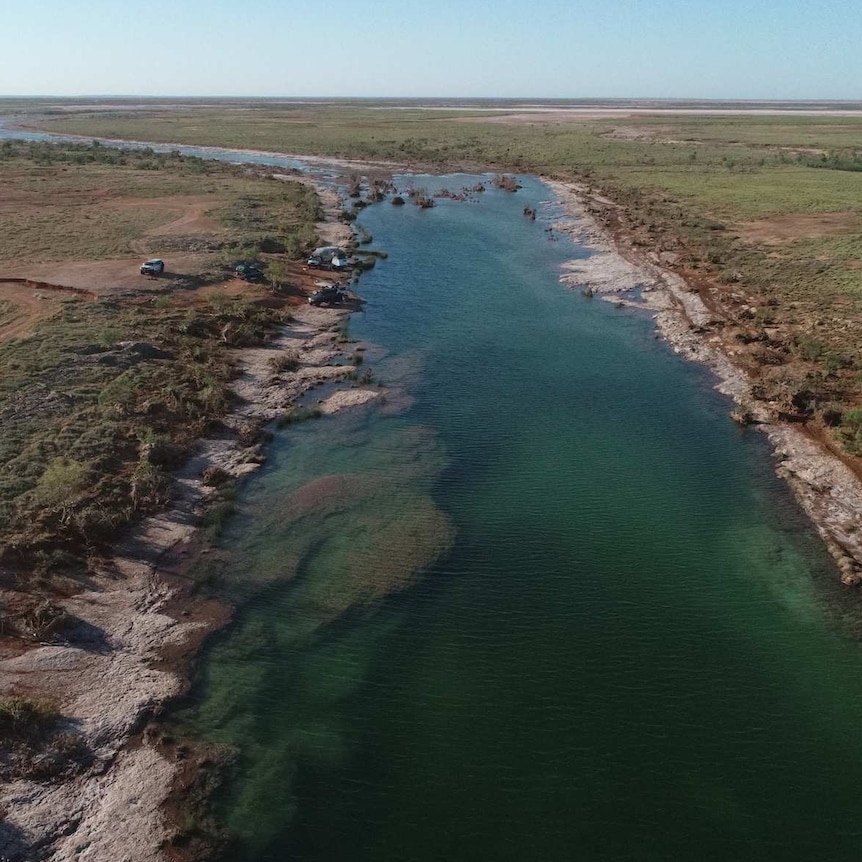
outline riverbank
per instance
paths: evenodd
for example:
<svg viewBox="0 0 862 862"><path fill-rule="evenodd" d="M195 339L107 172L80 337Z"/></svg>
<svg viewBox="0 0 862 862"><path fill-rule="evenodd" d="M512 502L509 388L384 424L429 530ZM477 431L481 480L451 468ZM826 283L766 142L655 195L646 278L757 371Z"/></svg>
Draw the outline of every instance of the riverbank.
<svg viewBox="0 0 862 862"><path fill-rule="evenodd" d="M241 373L235 388L242 406L224 422L238 433L203 442L197 455L178 473L172 509L143 522L119 547L110 564L92 578L90 589L62 602L65 610L91 632L89 643L43 645L1 663L0 674L4 688L25 689L61 699L64 718L93 755L93 765L81 776L52 785L19 778L0 792L6 815L0 852L10 859L76 859L86 850L93 859L154 860L154 850L170 838L162 808L179 765L169 761L139 733L148 721L187 686L183 670L204 637L230 619L230 607L197 594L193 584L172 574L182 573L195 546L202 512L215 491L203 478L216 469L237 480L257 469L265 458L261 442L243 442L243 432L279 418L309 390L343 380L352 366L329 364L344 353L336 340L348 314L344 311L297 308L295 319L272 344L239 352ZM318 407L328 413L378 397L378 389L331 390ZM274 376L272 368L281 356L300 362L298 370Z"/></svg>
<svg viewBox="0 0 862 862"><path fill-rule="evenodd" d="M855 595L839 585L831 559L783 481L774 476L765 438L734 425L706 370L681 360L657 338L651 318L570 293L557 283L564 262L583 252L547 226L562 215L555 196L536 177L522 176L517 194L491 189L474 204L441 200L431 212L372 205L359 221L390 253L367 281L368 308L351 323L352 333L386 352L373 371L416 396L413 407L391 420L378 411L290 429L273 443L272 465L241 493L239 511L218 549L242 592L265 580L269 589L250 594L235 622L205 652L177 723L181 730L240 753L215 800L217 819L232 838L228 859L334 859L347 847L357 859L516 856L565 859L572 845L622 858L636 857L644 822L650 844L662 858L686 858L706 846L710 860L726 858L733 844L802 859L818 844L836 859L852 844L852 818L842 802L860 761L850 740L859 702L858 642L853 638ZM391 544L413 545L402 514L415 495L417 469L420 486L451 519L455 541L437 563L419 571L410 588L333 618L329 610L379 567L368 562ZM622 809L641 812L631 834L619 836ZM464 177L413 180L458 189ZM521 815L543 811L540 837ZM378 541L380 521L402 528ZM319 518L295 518L320 501ZM668 832L668 810L685 826ZM280 580L299 560L298 579Z"/></svg>
<svg viewBox="0 0 862 862"><path fill-rule="evenodd" d="M95 631L90 649L81 651L60 647L34 649L33 665L13 667L21 677L38 672L66 691L70 677L81 681L70 714L97 754L98 766L83 780L46 788L21 784L4 803L16 814L9 824L23 836L37 836L46 858L72 859L88 849L93 858L153 859L154 848L169 837L161 804L179 768L145 739L130 748L127 743L161 704L183 690L183 678L177 670L188 660L207 633L228 620L229 610L215 603L199 603L162 574L183 568L183 549L190 548L197 514L213 491L199 480L206 467L216 467L235 477L255 470L262 456L260 441L238 446L228 438L206 442L201 453L178 478L183 504L163 517L150 519L121 550L111 569L93 581L93 589L70 599L69 611ZM621 236L614 243L584 207L582 188L562 185L555 189L569 204L574 219L566 229L595 252L592 258L575 263L565 276L572 286L588 286L599 293L616 294L644 286L642 302L615 295L615 301L632 302L655 312L660 331L681 354L709 365L720 377L722 390L738 400L743 414L767 432L784 459L780 465L850 581L858 577L858 508L847 507L847 499L860 499L858 482L840 472L839 463L794 427L773 419L770 406L754 399L749 379L732 362L732 348L713 329L714 314L680 277L625 246ZM344 315L303 308L274 345L239 353L243 374L236 387L243 404L235 416L235 432L276 418L309 388L338 379L346 367L328 365L338 347L332 343ZM322 412L339 409L342 401L375 397L374 390L353 390L323 399ZM297 354L301 370L273 381L272 359ZM18 819L18 810L31 812Z"/></svg>
<svg viewBox="0 0 862 862"><path fill-rule="evenodd" d="M385 174L418 170L417 163L398 162L365 158L352 158L281 152L247 147L223 147L207 145L195 145L194 150L216 157L220 154L229 153L246 158L237 160L239 164L264 165L270 160L278 160L279 166L284 167L285 162L295 162L298 167L320 171L331 170L338 173L349 172L379 172ZM110 146L155 149L159 152L181 151L190 145L174 141L151 141L119 138L107 136L96 136L105 144ZM19 118L13 117L4 124L10 131L38 135L46 134L37 124L48 118L28 117L26 123ZM55 139L81 143L91 143L93 136L77 134L59 134L48 132ZM435 166L429 163L429 169Z"/></svg>
<svg viewBox="0 0 862 862"><path fill-rule="evenodd" d="M7 859L102 859L153 860L171 840L173 828L166 819L164 806L183 756L169 759L144 730L152 717L186 688L189 661L207 635L230 619L230 607L202 595L186 574L195 557L207 551L198 534L212 509L225 505L224 488L257 469L265 459L266 424L292 413L303 396L315 389L320 393L308 415L332 413L379 397L379 387L341 386L353 369L343 333L350 310L322 309L294 303L287 321L263 346L230 351L237 377L231 387L237 408L222 419L217 434L200 442L193 457L172 478L170 509L139 522L116 546L114 554L93 567L82 590L54 599L66 621L60 636L32 646L6 647L0 664L0 687L34 703L51 703L61 716L62 729L74 743L74 766L52 771L55 753L37 754L29 774L15 775L0 791L4 817L0 832L0 855ZM322 189L327 220L316 227L327 241L349 242L350 228L333 220L338 208L331 189Z"/></svg>
<svg viewBox="0 0 862 862"><path fill-rule="evenodd" d="M451 116L419 108L408 114L385 103L312 104L281 106L252 101L239 107L204 103L182 106L98 110L73 111L36 122L33 116L23 121L54 131L116 139L177 141L192 145L319 154L328 157L399 163L430 172L499 170L581 181L615 202L615 219L641 250L654 249L664 265L683 276L735 328L734 362L750 374L763 400L782 401L781 412L851 458L862 455L862 388L862 314L860 308L862 229L858 210L862 181L857 155L862 125L854 116L791 117L774 106L774 117L757 111L729 120L718 102L712 115L559 116L536 112L527 124L515 104L501 104L499 115L470 116L462 110Z"/></svg>
<svg viewBox="0 0 862 862"><path fill-rule="evenodd" d="M593 252L590 257L567 264L560 282L609 300L652 312L659 332L679 355L709 367L718 379L717 389L733 399L738 408L733 415L742 423L754 425L770 439L777 462L775 471L786 480L838 565L844 585L854 587L862 586L862 482L857 472L814 431L801 424L781 421L779 404L758 398L749 374L732 361L737 344L724 326L727 322L681 276L662 265L658 252L638 250L620 230L609 229L615 204L608 198L593 194L581 183L546 180L566 207L569 218L557 226Z"/></svg>

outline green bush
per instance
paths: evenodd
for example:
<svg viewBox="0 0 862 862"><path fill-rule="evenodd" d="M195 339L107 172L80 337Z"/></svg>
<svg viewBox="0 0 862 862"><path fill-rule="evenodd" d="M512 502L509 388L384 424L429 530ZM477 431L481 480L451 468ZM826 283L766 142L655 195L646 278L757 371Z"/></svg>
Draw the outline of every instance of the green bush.
<svg viewBox="0 0 862 862"><path fill-rule="evenodd" d="M57 508L70 502L77 497L85 485L86 476L88 471L86 465L70 459L60 457L50 462L41 477L33 493L34 502L38 505L48 508Z"/></svg>

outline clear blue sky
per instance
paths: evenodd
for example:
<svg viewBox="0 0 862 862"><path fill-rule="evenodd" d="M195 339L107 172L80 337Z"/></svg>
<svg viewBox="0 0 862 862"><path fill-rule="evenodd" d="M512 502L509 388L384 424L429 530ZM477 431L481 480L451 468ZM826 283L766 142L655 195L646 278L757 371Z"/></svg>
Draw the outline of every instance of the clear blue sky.
<svg viewBox="0 0 862 862"><path fill-rule="evenodd" d="M862 7L859 0L532 0L425 0L333 0L318 2L303 0L148 0L1 0L0 17L3 48L0 63L0 95L44 95L413 96L556 97L862 98Z"/></svg>

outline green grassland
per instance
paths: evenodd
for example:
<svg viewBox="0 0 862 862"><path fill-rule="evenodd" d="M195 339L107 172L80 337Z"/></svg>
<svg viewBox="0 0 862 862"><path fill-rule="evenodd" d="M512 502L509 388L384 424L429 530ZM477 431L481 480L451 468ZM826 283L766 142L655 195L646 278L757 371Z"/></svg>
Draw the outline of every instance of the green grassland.
<svg viewBox="0 0 862 862"><path fill-rule="evenodd" d="M218 245L192 283L163 280L134 294L106 295L93 302L70 294L52 294L42 299L51 308L24 336L0 339L0 575L5 586L31 589L33 577L76 577L88 560L99 560L120 527L165 505L170 495L170 473L187 457L195 440L207 432L230 407L229 385L235 374L231 348L262 343L288 312L285 302L263 288L249 289L248 295L196 294L198 287L226 278L226 262L240 252L254 253L267 241L298 249L313 236L319 213L317 196L308 186L270 179L245 169L176 156L155 159L150 153L103 154L100 148L17 144L3 148L0 174L7 196L26 201L34 186L44 193L47 215L37 207L32 218L23 219L11 252L4 245L4 257L36 261L43 257L30 249L66 250L79 260L111 253L121 237L139 238L159 206L123 224L110 243L88 229L69 236L67 221L97 212L105 201L146 200L148 195L204 194L211 188L220 205L212 211L219 224ZM4 300L0 283L0 323L21 316L12 296Z"/></svg>
<svg viewBox="0 0 862 862"><path fill-rule="evenodd" d="M305 154L382 159L438 168L480 166L533 172L562 178L586 177L601 185L676 196L691 211L734 222L782 213L827 212L861 208L862 172L823 169L827 156L811 149L852 159L857 150L862 152L862 118L832 117L699 117L635 116L618 119L543 119L541 113L528 121L504 122L505 118L439 112L343 107L266 107L210 110L91 114L41 120L40 127L66 133L267 150Z"/></svg>
<svg viewBox="0 0 862 862"><path fill-rule="evenodd" d="M173 142L335 156L359 156L452 164L461 159L512 167L511 161L521 159L536 168L570 169L572 160L594 167L633 164L687 164L693 144L697 148L701 162L722 164L726 156L737 154L742 161L756 162L769 154L769 148L847 150L862 148L862 118L834 116L698 116L638 115L602 118L537 114L509 123L504 113L408 109L397 110L353 105L252 105L157 109L131 112L110 111L32 118L27 122L53 132L169 143ZM629 136L609 137L621 127Z"/></svg>
<svg viewBox="0 0 862 862"><path fill-rule="evenodd" d="M0 145L0 167L5 195L0 201L0 262L39 262L81 258L98 259L124 256L137 251L135 244L147 231L168 223L177 215L168 203L160 207L159 201L185 196L212 200L212 209L206 213L225 228L224 244L250 244L272 238L298 237L305 245L312 240L308 227L318 216L318 200L313 190L297 183L261 182L261 176L225 165L145 150L118 151L111 148L77 145L22 144L7 141Z"/></svg>
<svg viewBox="0 0 862 862"><path fill-rule="evenodd" d="M737 358L759 379L764 398L784 404L788 415L816 420L828 415L834 436L851 452L860 452L862 434L856 421L862 390L862 118L845 115L730 115L636 114L615 116L540 114L511 117L485 112L403 109L360 103L275 105L268 103L212 106L202 105L42 117L38 125L54 132L393 161L424 169L485 169L530 172L561 179L575 179L616 204L611 223L629 243L658 252L693 283L708 284L712 300L739 339ZM788 217L799 218L792 233L780 242L766 241L749 223ZM819 230L816 217L828 215L845 219L837 230Z"/></svg>

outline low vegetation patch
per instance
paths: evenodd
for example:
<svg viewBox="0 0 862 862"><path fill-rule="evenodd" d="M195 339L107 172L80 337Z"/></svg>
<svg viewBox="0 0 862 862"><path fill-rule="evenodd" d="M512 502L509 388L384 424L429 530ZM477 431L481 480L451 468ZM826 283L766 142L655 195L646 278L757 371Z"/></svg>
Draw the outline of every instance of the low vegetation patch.
<svg viewBox="0 0 862 862"><path fill-rule="evenodd" d="M85 258L90 260L188 249L223 250L225 264L240 256L252 257L261 251L298 259L315 244L314 225L322 216L315 189L299 183L277 180L261 169L186 156L176 151L161 154L150 149L120 149L93 144L0 142L0 173L4 182L6 200L0 200L0 230L5 238L0 248L0 263L43 262ZM194 206L205 224L213 223L212 233L200 230L188 237L184 218L176 229L163 236L160 231L188 214L188 206Z"/></svg>
<svg viewBox="0 0 862 862"><path fill-rule="evenodd" d="M300 366L300 360L299 353L293 349L279 354L271 358L270 363L270 367L275 374L296 371Z"/></svg>
<svg viewBox="0 0 862 862"><path fill-rule="evenodd" d="M216 494L209 498L206 502L202 526L203 538L207 543L213 543L220 535L230 517L235 512L234 491L233 484L222 484Z"/></svg>
<svg viewBox="0 0 862 862"><path fill-rule="evenodd" d="M45 123L50 130L237 147L251 146L333 156L390 160L429 169L495 170L498 188L513 188L513 174L530 172L580 182L596 197L595 214L637 247L660 254L665 265L677 270L702 292L739 335L738 361L755 373L764 398L784 406L788 414L816 422L824 404L835 403L849 416L862 405L862 227L849 216L862 213L862 119L848 116L648 116L578 118L563 114L531 115L528 123L515 112L396 110L352 104L276 106L250 102L232 110L219 107L64 115ZM848 214L848 229L839 236L798 225L798 234L785 235L780 249L744 232L744 223L799 214L812 220L838 213ZM814 391L817 410L800 414L793 401L801 391ZM837 442L853 449L855 430L826 426ZM354 193L361 193L361 178L354 177ZM613 208L600 204L601 197L612 200ZM812 339L823 346L811 351Z"/></svg>
<svg viewBox="0 0 862 862"><path fill-rule="evenodd" d="M48 701L20 695L0 697L0 780L9 781L22 777L41 782L49 782L71 777L86 768L94 758L78 733L62 728L61 716L55 705Z"/></svg>
<svg viewBox="0 0 862 862"><path fill-rule="evenodd" d="M287 412L279 418L276 424L280 427L284 427L311 419L316 419L321 418L322 412L319 408L295 407Z"/></svg>
<svg viewBox="0 0 862 862"><path fill-rule="evenodd" d="M25 337L0 339L0 573L4 586L26 589L55 574L75 576L106 553L119 528L168 504L171 493L171 473L189 454L193 445L231 406L230 384L236 372L233 348L263 344L289 313L289 303L250 285L245 293L211 292L199 296L186 283L160 284L155 297L148 288L92 300L70 295L54 303L51 315L37 321ZM252 170L144 150L115 150L94 145L0 144L0 171L10 199L25 201L38 192L43 205L21 219L13 242L3 244L0 261L19 255L24 260L48 259L64 250L52 220L40 222L40 210L77 195L76 220L83 221L103 205L93 197L121 202L179 194L212 195L219 205L212 211L224 228L222 253L229 259L235 249L257 248L269 238L282 249L300 248L311 242L319 208L313 190L299 184L259 176ZM96 253L83 230L78 256ZM217 255L203 258L200 266L218 271L221 264ZM0 200L0 231L4 212L17 219L16 208ZM202 272L198 285L226 277ZM140 238L150 227L139 222L131 236ZM37 256L28 251L38 241L45 252ZM48 620L31 625L34 638Z"/></svg>
<svg viewBox="0 0 862 862"><path fill-rule="evenodd" d="M49 701L36 700L21 696L0 697L0 737L5 740L26 741L38 740L56 724L60 714Z"/></svg>
<svg viewBox="0 0 862 862"><path fill-rule="evenodd" d="M282 315L278 310L240 298L191 309L161 308L138 304L122 307L113 302L67 303L58 315L42 324L31 338L0 343L0 365L5 372L0 389L0 417L5 431L0 443L0 562L16 569L48 570L67 560L64 551L86 556L98 554L120 525L166 504L170 494L169 471L230 405L228 386L235 372L229 348L262 343Z"/></svg>

